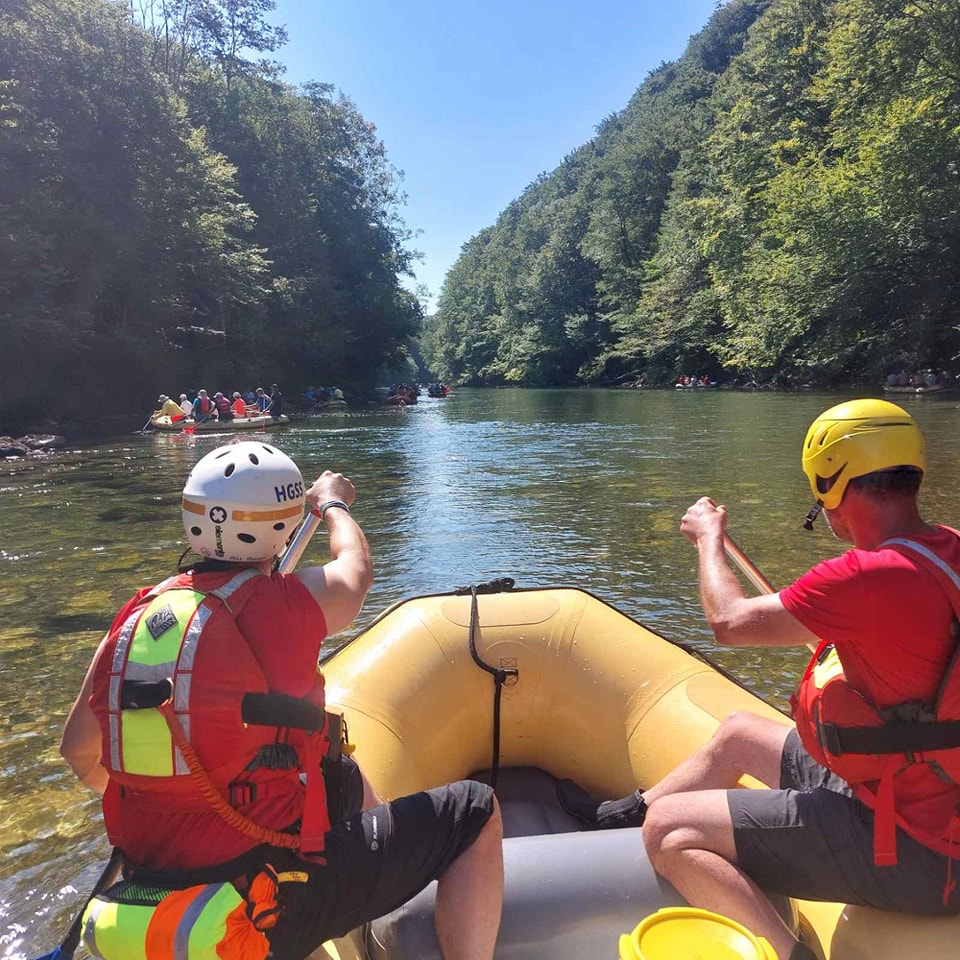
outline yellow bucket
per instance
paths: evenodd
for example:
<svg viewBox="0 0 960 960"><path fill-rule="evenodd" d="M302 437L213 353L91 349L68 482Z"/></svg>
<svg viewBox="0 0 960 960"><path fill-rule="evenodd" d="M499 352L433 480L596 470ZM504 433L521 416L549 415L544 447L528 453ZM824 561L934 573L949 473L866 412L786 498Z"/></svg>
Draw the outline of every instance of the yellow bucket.
<svg viewBox="0 0 960 960"><path fill-rule="evenodd" d="M715 913L692 907L673 907L662 909L643 920L632 933L621 935L619 943L619 960L778 960L776 953L764 938L757 937L739 923Z"/></svg>

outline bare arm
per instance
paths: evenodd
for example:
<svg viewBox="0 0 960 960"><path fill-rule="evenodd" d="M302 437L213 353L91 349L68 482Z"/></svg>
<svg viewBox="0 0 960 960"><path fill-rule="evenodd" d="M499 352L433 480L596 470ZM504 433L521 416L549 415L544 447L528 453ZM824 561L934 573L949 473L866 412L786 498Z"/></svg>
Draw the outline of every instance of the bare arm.
<svg viewBox="0 0 960 960"><path fill-rule="evenodd" d="M726 525L726 509L707 498L702 498L687 511L681 523L681 532L697 546L700 596L707 620L718 642L729 646L784 646L817 643L817 638L786 610L778 594L747 598L739 581L727 562L723 545L723 535Z"/></svg>
<svg viewBox="0 0 960 960"><path fill-rule="evenodd" d="M331 560L322 566L306 567L295 574L308 589L322 608L330 636L346 628L356 617L373 582L373 566L367 541L360 527L346 510L331 507L326 513L324 518L330 537ZM349 480L341 475L325 471L307 493L307 502L313 509L330 500L339 500L351 505L355 496L355 488Z"/></svg>
<svg viewBox="0 0 960 960"><path fill-rule="evenodd" d="M68 716L61 738L60 753L84 785L101 795L105 791L109 778L106 770L101 763L101 734L99 725L89 703L93 683L94 665L97 659L96 654L87 672L81 689Z"/></svg>

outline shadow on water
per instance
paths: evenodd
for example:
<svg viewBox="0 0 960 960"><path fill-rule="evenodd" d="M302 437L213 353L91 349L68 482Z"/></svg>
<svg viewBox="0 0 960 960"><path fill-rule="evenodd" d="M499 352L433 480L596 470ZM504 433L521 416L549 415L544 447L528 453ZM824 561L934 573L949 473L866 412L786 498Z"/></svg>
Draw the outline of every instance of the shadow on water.
<svg viewBox="0 0 960 960"><path fill-rule="evenodd" d="M359 489L354 511L375 553L376 582L353 633L396 599L508 575L521 586L570 585L585 587L670 638L701 647L762 695L783 706L806 661L802 652L781 649L717 650L704 625L697 595L695 552L676 531L684 509L703 494L728 505L732 535L774 583L786 583L840 547L823 527L811 535L799 529L811 498L798 464L799 446L809 421L838 396L678 391L458 390L446 400L427 400L406 411L385 409L306 421L260 438L291 454L309 479L328 467L349 474ZM105 626L134 591L172 574L183 546L178 507L183 480L195 462L225 437L124 437L39 461L0 465L0 848L5 862L0 887L1 954L15 959L50 949L97 870L91 863L108 855L95 798L78 785L56 750L62 724ZM955 526L960 518L960 402L948 400L910 405L929 438L929 476L922 501L932 518ZM327 555L320 536L310 550L316 560Z"/></svg>

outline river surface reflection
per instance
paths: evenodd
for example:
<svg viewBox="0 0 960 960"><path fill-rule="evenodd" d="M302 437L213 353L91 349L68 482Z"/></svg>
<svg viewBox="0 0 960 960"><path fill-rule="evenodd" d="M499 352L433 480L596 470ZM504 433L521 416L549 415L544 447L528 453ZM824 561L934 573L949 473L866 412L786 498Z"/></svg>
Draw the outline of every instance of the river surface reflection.
<svg viewBox="0 0 960 960"><path fill-rule="evenodd" d="M841 397L810 394L744 394L719 391L545 391L517 390L457 391L445 400L422 398L417 408L345 412L302 421L268 437L297 461L308 480L327 467L349 474L359 491L354 513L370 539L378 578L357 625L332 643L342 642L396 599L508 575L521 586L570 585L585 587L666 636L699 646L762 695L782 708L806 661L803 652L791 650L715 650L697 600L695 551L676 531L684 509L704 493L729 505L731 534L774 583L787 583L817 560L842 550L823 524L811 535L800 528L811 499L799 466L799 447L810 419ZM64 452L52 459L0 465L0 956L28 957L53 948L107 856L97 801L77 784L56 751L60 729L95 647L116 609L138 588L170 574L184 545L178 507L181 485L192 464L225 436L133 435ZM930 466L923 502L928 517L955 526L960 522L960 400L939 397L907 401L928 437ZM325 545L319 536L307 556L323 558Z"/></svg>

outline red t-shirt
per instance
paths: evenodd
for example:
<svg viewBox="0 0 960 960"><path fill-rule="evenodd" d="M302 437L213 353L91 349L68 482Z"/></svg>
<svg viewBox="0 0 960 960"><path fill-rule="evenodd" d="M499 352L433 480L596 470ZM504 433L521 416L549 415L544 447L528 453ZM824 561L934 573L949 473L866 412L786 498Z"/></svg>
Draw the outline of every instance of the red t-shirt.
<svg viewBox="0 0 960 960"><path fill-rule="evenodd" d="M310 592L295 575L258 576L250 588L252 592L236 621L261 666L270 691L322 702L323 683L317 667L321 644L327 633L323 612ZM118 823L126 854L134 863L158 870L189 870L217 864L238 857L255 843L226 824L216 813L172 813L168 804L151 802L145 800L118 804ZM240 807L243 813L260 825L274 829L286 828L299 818L302 811L302 795L274 796ZM224 581L224 574L202 574L195 577L194 584L199 591L210 591ZM247 779L258 780L256 772Z"/></svg>
<svg viewBox="0 0 960 960"><path fill-rule="evenodd" d="M909 701L933 702L957 642L950 631L955 612L941 584L911 556L889 547L872 551L853 549L838 557L819 564L779 594L785 609L815 635L834 644L848 681L880 709ZM916 765L901 773L897 785L899 822L909 830L910 820L944 831L960 801L960 786L943 782L924 765ZM932 534L910 537L928 548L960 572L960 538L940 527Z"/></svg>

